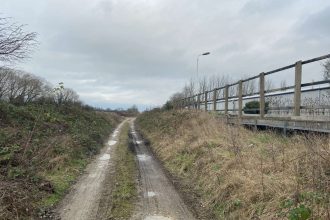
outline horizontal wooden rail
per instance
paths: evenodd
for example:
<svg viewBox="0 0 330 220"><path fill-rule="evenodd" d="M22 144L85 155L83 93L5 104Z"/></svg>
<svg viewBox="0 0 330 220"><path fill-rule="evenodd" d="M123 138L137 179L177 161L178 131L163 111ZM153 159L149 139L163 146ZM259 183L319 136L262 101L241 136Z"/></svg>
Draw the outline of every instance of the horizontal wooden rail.
<svg viewBox="0 0 330 220"><path fill-rule="evenodd" d="M302 64L306 64L322 60L330 58L330 54L329 54L315 58L303 61L302 60Z"/></svg>
<svg viewBox="0 0 330 220"><path fill-rule="evenodd" d="M257 75L246 79L243 79L242 82L246 82L252 80L257 79L261 76Z"/></svg>
<svg viewBox="0 0 330 220"><path fill-rule="evenodd" d="M243 104L243 100L252 100L258 99L260 104L260 116L262 119L265 109L270 110L271 108L265 106L265 99L269 97L286 95L290 94L294 94L292 110L294 116L300 116L300 109L309 109L301 105L301 94L307 92L315 91L330 90L330 80L317 81L315 82L301 83L302 79L302 65L330 58L330 54L326 55L302 61L273 70L256 75L224 86L211 89L194 95L181 100L179 105L182 107L186 107L192 109L203 109L206 111L210 110L217 111L223 111L227 114L231 111L237 111L238 115L242 118ZM286 70L291 68L295 68L295 82L293 86L289 86L266 90L265 87L265 76ZM243 93L244 83L255 79L259 79L259 92ZM223 109L217 109L218 104L224 104ZM238 108L236 109L229 108L229 103L230 103ZM314 88L312 87L319 85L327 85L326 87ZM235 95L233 95L233 90L236 90Z"/></svg>
<svg viewBox="0 0 330 220"><path fill-rule="evenodd" d="M289 69L296 67L295 66L295 64L293 64L280 68L267 72L265 72L265 76L268 75L279 72Z"/></svg>
<svg viewBox="0 0 330 220"><path fill-rule="evenodd" d="M291 89L292 89L296 86L287 86L289 87L284 87L280 88L272 89L265 91L265 93L271 93L276 92L283 91Z"/></svg>
<svg viewBox="0 0 330 220"><path fill-rule="evenodd" d="M318 85L325 84L329 83L330 85L330 80L322 80L324 81L319 81L308 83L301 84L302 87L313 86Z"/></svg>

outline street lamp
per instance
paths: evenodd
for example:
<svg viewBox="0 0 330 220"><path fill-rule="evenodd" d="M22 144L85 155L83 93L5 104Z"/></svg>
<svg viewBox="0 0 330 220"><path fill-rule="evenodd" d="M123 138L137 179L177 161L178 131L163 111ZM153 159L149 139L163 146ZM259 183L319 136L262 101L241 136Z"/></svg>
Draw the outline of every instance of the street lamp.
<svg viewBox="0 0 330 220"><path fill-rule="evenodd" d="M211 53L209 52L204 52L206 53L199 54L197 57L197 78L198 80L199 71L198 66L199 68L199 57L202 56L208 55Z"/></svg>

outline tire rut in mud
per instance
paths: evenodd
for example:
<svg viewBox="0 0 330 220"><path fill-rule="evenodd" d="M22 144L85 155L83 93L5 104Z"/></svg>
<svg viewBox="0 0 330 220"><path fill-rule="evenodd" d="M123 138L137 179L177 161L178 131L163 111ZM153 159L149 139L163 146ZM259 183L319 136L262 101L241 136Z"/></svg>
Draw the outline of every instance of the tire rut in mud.
<svg viewBox="0 0 330 220"><path fill-rule="evenodd" d="M195 219L193 215L187 207L170 180L169 180L159 162L154 158L152 153L148 147L145 144L141 137L135 129L134 123L132 124L131 129L139 170L140 176L140 199L135 212L131 220L193 220Z"/></svg>

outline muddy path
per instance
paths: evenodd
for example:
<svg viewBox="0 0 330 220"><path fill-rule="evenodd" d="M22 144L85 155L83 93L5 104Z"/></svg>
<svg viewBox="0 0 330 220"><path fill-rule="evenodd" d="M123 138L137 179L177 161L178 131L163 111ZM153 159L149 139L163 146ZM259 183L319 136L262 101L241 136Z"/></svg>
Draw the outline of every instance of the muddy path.
<svg viewBox="0 0 330 220"><path fill-rule="evenodd" d="M195 219L187 207L171 182L166 175L161 165L153 156L148 147L146 147L139 134L134 130L134 119L127 119L119 125L110 137L106 145L98 156L87 167L84 174L79 178L77 182L55 210L60 220L87 220L106 219L105 214L109 211L108 206L111 202L111 194L113 183L112 178L115 172L115 152L123 124L129 121L131 128L131 135L139 171L139 178L137 181L139 196L134 213L131 220L193 220Z"/></svg>
<svg viewBox="0 0 330 220"><path fill-rule="evenodd" d="M134 122L131 123L131 132L135 148L140 176L140 182L139 187L140 193L140 197L135 213L131 219L132 220L194 220L195 218L189 210L171 182L167 177L160 164L152 155L151 151L146 146L137 132L134 127Z"/></svg>
<svg viewBox="0 0 330 220"><path fill-rule="evenodd" d="M109 171L114 170L114 164L113 160L116 144L118 140L121 129L123 125L127 120L124 120L115 130L110 137L105 147L101 151L101 152L95 160L87 166L84 174L79 178L77 182L59 205L56 211L57 215L63 220L76 220L99 219L98 215L98 211L100 203L100 198L102 197L102 193L104 193L104 187L108 187L110 185L105 183L105 178ZM110 187L108 190L111 191Z"/></svg>

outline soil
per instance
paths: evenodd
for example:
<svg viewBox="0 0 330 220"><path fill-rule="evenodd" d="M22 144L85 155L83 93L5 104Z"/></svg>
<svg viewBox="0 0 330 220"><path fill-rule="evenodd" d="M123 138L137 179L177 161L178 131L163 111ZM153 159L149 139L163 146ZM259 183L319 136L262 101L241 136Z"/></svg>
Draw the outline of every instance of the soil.
<svg viewBox="0 0 330 220"><path fill-rule="evenodd" d="M158 160L153 155L149 148L145 144L142 138L135 129L133 123L131 127L131 132L137 156L138 166L140 174L140 185L139 183L140 198L135 212L131 220L194 220L195 218L184 202L177 190L175 188L172 182L167 176Z"/></svg>
<svg viewBox="0 0 330 220"><path fill-rule="evenodd" d="M139 194L133 215L130 220L194 220L196 219L183 200L180 194L158 160L153 154L151 150L145 144L142 138L134 128L134 121L129 119L131 126L131 136L139 172L139 177L137 181ZM56 211L58 218L64 220L88 220L105 219L109 210L108 206L111 202L111 191L114 183L111 181L115 171L115 166L114 162L116 145L123 122L117 128L111 136L107 144L100 154L92 163L88 165L85 172L79 179L68 194L59 205Z"/></svg>
<svg viewBox="0 0 330 220"><path fill-rule="evenodd" d="M85 172L77 182L72 188L70 192L63 200L59 205L56 211L61 220L77 220L98 219L100 203L102 196L102 194L106 194L105 188L111 193L111 188L104 186L109 186L109 183L104 181L106 178L107 174L114 166L113 162L113 158L117 141L118 141L119 133L124 122L122 122L116 129L111 136L106 146L102 150L99 156L91 163L86 168Z"/></svg>

